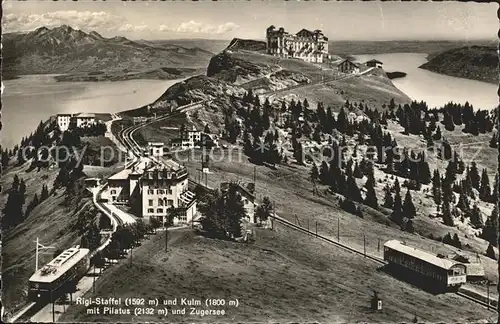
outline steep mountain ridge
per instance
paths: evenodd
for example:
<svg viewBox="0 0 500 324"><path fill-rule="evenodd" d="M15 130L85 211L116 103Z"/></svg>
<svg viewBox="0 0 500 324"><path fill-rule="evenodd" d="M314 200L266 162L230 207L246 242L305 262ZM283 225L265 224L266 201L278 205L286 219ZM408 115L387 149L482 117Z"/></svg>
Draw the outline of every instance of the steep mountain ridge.
<svg viewBox="0 0 500 324"><path fill-rule="evenodd" d="M498 84L499 80L498 62L499 62L497 50L495 47L487 46L467 46L454 49L448 50L439 54L431 56L428 62L420 66L420 68L443 74L486 82Z"/></svg>
<svg viewBox="0 0 500 324"><path fill-rule="evenodd" d="M69 26L64 25L53 29L41 27L31 32L5 34L3 38L4 48L4 62L3 71L8 75L54 73L71 73L134 70L151 70L165 67L188 68L204 68L213 53L197 48L185 48L180 46L152 45L136 42L120 36L110 38L106 38L94 31L87 33L80 30L76 30Z"/></svg>

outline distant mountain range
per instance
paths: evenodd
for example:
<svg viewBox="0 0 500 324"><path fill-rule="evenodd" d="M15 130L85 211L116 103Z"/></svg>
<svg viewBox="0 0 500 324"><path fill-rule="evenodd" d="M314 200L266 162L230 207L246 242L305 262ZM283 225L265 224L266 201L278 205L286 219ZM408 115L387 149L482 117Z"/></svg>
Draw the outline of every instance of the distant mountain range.
<svg viewBox="0 0 500 324"><path fill-rule="evenodd" d="M76 30L69 26L63 26L51 29L43 27L27 33L8 33L3 35L3 68L4 78L14 77L23 74L65 74L98 73L102 79L106 79L106 73L111 72L116 79L117 71L122 72L123 76L138 73L164 68L175 68L182 72L184 67L190 74L195 69L205 68L213 53L197 47L189 48L171 44L158 44L132 41L124 37L118 37L106 38L94 31L87 33L80 30ZM179 75L174 73L175 77Z"/></svg>
<svg viewBox="0 0 500 324"><path fill-rule="evenodd" d="M471 79L498 84L499 80L499 72L498 67L499 61L496 47L490 46L467 46L453 49L437 54L429 55L429 61L420 67L431 71L448 75L453 76Z"/></svg>

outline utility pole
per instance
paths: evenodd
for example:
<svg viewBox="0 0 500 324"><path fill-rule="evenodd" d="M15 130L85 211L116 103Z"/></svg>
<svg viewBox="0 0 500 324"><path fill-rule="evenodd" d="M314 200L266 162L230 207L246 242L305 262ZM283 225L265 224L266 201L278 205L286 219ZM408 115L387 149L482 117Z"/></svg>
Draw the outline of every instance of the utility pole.
<svg viewBox="0 0 500 324"><path fill-rule="evenodd" d="M52 304L52 313L53 323L55 323L55 309L53 297L53 293L51 289L50 291L50 297Z"/></svg>
<svg viewBox="0 0 500 324"><path fill-rule="evenodd" d="M488 279L487 281L487 302L488 306L487 307L489 311L490 308L490 283Z"/></svg>
<svg viewBox="0 0 500 324"><path fill-rule="evenodd" d="M208 188L208 183L207 185L208 181L208 173L205 173L205 187Z"/></svg>
<svg viewBox="0 0 500 324"><path fill-rule="evenodd" d="M37 236L35 243L36 243L36 247L35 264L36 262L35 268L35 272L38 271L39 257L39 251L43 249L50 249L55 247L49 246L45 246L39 243L39 239Z"/></svg>
<svg viewBox="0 0 500 324"><path fill-rule="evenodd" d="M316 227L315 225L316 229L315 227L316 237L318 237L318 223L316 220Z"/></svg>
<svg viewBox="0 0 500 324"><path fill-rule="evenodd" d="M309 218L307 218L307 228L308 234L310 232L309 229Z"/></svg>
<svg viewBox="0 0 500 324"><path fill-rule="evenodd" d="M337 234L337 239L339 243L340 241L340 219L338 218Z"/></svg>
<svg viewBox="0 0 500 324"><path fill-rule="evenodd" d="M366 239L365 235L363 235L363 239L364 251L364 256L366 259Z"/></svg>
<svg viewBox="0 0 500 324"><path fill-rule="evenodd" d="M129 266L133 265L132 264L133 254L133 247L132 245L130 252L131 253L130 258L130 262Z"/></svg>
<svg viewBox="0 0 500 324"><path fill-rule="evenodd" d="M380 249L380 238L378 238L378 243L377 250L379 253Z"/></svg>
<svg viewBox="0 0 500 324"><path fill-rule="evenodd" d="M168 225L166 222L164 226L165 230L165 253L169 252L168 251Z"/></svg>

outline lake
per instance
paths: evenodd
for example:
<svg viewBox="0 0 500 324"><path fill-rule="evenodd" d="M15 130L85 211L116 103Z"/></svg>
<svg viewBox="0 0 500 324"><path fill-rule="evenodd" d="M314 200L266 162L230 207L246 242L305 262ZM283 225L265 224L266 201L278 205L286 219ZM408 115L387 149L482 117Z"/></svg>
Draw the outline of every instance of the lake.
<svg viewBox="0 0 500 324"><path fill-rule="evenodd" d="M382 54L354 55L356 60L363 63L371 59L377 59L383 63L383 67L386 72L393 72L398 71L408 73L405 77L391 80L395 86L406 94L412 99L426 101L430 108L443 105L450 101L461 103L469 102L476 108L489 110L495 108L499 102L497 93L498 85L477 81L443 75L426 70L417 67L427 62L427 54L423 53L392 53L390 54Z"/></svg>
<svg viewBox="0 0 500 324"><path fill-rule="evenodd" d="M173 80L139 80L92 82L57 82L52 75L26 75L16 79L3 81L5 87L2 99L3 103L2 118L3 127L1 132L0 143L3 147L10 147L21 142L22 138L35 130L41 120L46 120L51 116L60 113L75 113L82 112L105 113L118 112L139 107L154 101L170 86L185 79Z"/></svg>

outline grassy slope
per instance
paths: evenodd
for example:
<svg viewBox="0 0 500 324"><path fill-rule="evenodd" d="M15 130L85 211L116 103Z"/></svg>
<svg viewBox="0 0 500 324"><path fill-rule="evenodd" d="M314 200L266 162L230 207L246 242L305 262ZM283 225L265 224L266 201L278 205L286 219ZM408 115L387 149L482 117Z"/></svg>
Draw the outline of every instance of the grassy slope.
<svg viewBox="0 0 500 324"><path fill-rule="evenodd" d="M27 284L28 278L33 274L35 265L35 241L38 236L41 243L47 246L54 246L58 249L64 249L80 242L77 233L69 228L71 224L75 223L79 214L84 212L93 206L90 193L82 196L78 203L69 207L62 206L65 199L64 190L58 190L54 194L34 208L26 220L20 225L9 231L4 231L3 248L3 277L4 281L3 302L8 313L26 302ZM50 192L59 170L58 168L27 172L29 162L19 166L13 166L14 158L10 167L5 171L0 179L1 186L6 189L10 188L15 174L26 182L26 199L25 208L31 201L35 193L40 197L42 185L47 184ZM114 144L104 137L93 137L91 138L82 138L82 142L88 142L93 150L99 150L100 146L105 144L116 150ZM112 174L116 169L112 167L107 169L85 166L84 171L88 177ZM40 255L39 265L41 266L50 261L54 250L48 250L48 254ZM0 195L0 205L2 209L7 200L9 190L4 190Z"/></svg>
<svg viewBox="0 0 500 324"><path fill-rule="evenodd" d="M226 308L227 315L218 317L213 316L199 317L171 315L166 318L155 315L138 316L138 321L181 321L200 322L277 321L282 322L291 320L333 322L409 322L416 315L424 321L469 322L487 318L492 314L455 295L434 296L394 279L383 272L377 270L377 266L359 257L278 225L275 232L267 230L256 230L256 243L249 245L213 240L194 235L190 230L172 231L169 235L169 252L167 256L163 250L164 233L158 234L135 250L133 264L130 268L127 260L107 271L97 283L96 296L108 297L177 298L183 297L200 299L211 298L239 299L239 308ZM121 322L131 320L129 315L104 316L87 315L83 306L75 306L64 315L61 321ZM377 290L384 302L384 310L377 314L368 309L372 290Z"/></svg>
<svg viewBox="0 0 500 324"><path fill-rule="evenodd" d="M78 214L93 206L90 197L83 198L76 208L66 208L62 206L64 199L63 191L59 190L36 207L22 224L9 231L4 232L3 249L3 300L7 313L25 302L28 278L33 274L35 266L35 239L39 238L41 243L47 246L54 246L61 250L79 242L76 233L68 229L69 225L76 221ZM9 189L15 174L24 179L26 186L26 201L25 206L30 202L36 192L40 196L42 186L45 182L51 190L53 182L58 173L58 169L27 172L28 163L21 166L9 169L0 180L2 187ZM48 250L48 254L40 255L39 265L41 266L51 260L54 249ZM0 205L4 207L8 194L5 190L0 196Z"/></svg>
<svg viewBox="0 0 500 324"><path fill-rule="evenodd" d="M319 196L312 195L312 183L308 180L309 168L301 166L281 166L275 171L265 167L257 166L256 171L257 178L256 182L258 197L268 196L276 202L276 207L279 214L294 222L298 219L302 225L306 227L308 220L311 228L318 222L318 232L333 237L337 237L337 223L340 219L340 233L341 241L346 242L360 250L363 250L363 235L365 235L367 251L374 255L381 255L378 246L387 240L392 239L406 240L409 244L437 253L449 254L459 251L455 248L435 241L422 236L403 232L388 220L386 215L366 207L364 220L347 213L340 209L336 198L323 193ZM228 156L228 151L224 151L224 159L220 153L215 153L210 169L212 173L208 177L208 184L213 187L217 187L220 182L233 180L252 181L254 168L253 164L249 163L244 155L238 156L235 151L230 160ZM471 248L481 254L486 251L487 243L470 235L466 238L464 233L441 224L438 220L429 218L423 203L431 204L431 200L412 192L419 216L415 219L415 229L426 235L432 232L434 236L457 232L463 244L469 244ZM176 154L177 159L188 166L189 173L195 178L201 161L199 152L195 157L188 158L183 154ZM497 282L498 278L495 261L481 255L481 261L485 267L488 278L493 281ZM383 196L381 190L385 185L385 181L377 185L379 203L382 203ZM475 261L476 254L468 251L459 252L468 256ZM357 185L362 185L366 179L361 179ZM405 179L399 178L400 184ZM422 205L418 199L422 199Z"/></svg>

